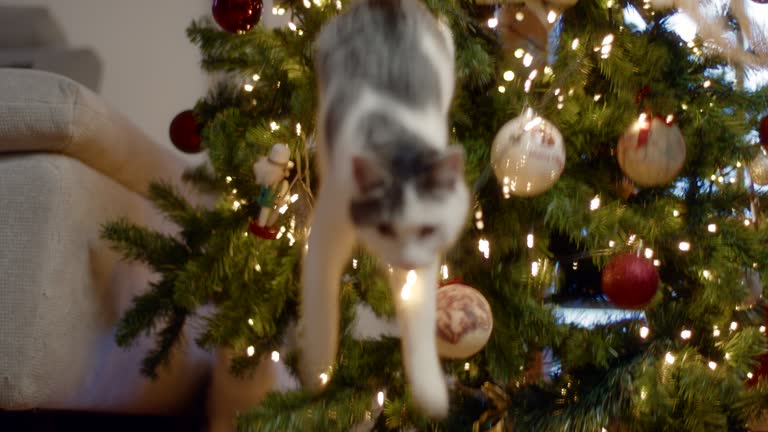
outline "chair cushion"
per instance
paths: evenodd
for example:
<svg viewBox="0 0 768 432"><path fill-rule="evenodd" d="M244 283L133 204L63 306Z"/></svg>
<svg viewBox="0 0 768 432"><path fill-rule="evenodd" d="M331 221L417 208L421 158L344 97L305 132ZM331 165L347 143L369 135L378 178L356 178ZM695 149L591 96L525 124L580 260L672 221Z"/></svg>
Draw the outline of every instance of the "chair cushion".
<svg viewBox="0 0 768 432"><path fill-rule="evenodd" d="M58 152L77 159L134 191L145 196L150 182L156 178L176 183L191 162L174 149L156 143L122 115L109 107L102 99L83 86L65 77L44 71L6 68L0 68L0 152Z"/></svg>

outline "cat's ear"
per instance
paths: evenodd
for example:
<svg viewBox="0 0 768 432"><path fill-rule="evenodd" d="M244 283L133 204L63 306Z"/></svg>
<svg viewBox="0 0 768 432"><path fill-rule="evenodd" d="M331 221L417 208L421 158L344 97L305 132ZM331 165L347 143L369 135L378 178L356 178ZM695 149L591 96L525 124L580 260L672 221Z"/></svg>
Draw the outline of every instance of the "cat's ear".
<svg viewBox="0 0 768 432"><path fill-rule="evenodd" d="M433 184L438 187L452 188L456 182L463 176L465 155L462 147L452 146L447 148L433 166L432 171L430 176Z"/></svg>
<svg viewBox="0 0 768 432"><path fill-rule="evenodd" d="M359 190L363 194L367 194L375 189L386 185L387 179L387 173L374 161L362 156L353 156L352 159L354 178Z"/></svg>

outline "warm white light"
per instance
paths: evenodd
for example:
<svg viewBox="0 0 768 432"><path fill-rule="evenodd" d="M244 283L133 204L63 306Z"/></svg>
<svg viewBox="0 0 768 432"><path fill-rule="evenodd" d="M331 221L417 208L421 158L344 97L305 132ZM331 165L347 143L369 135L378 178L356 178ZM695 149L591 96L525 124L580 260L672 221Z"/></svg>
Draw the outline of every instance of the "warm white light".
<svg viewBox="0 0 768 432"><path fill-rule="evenodd" d="M706 80L703 84L704 89L705 88L709 88L711 86L711 82L710 80Z"/></svg>
<svg viewBox="0 0 768 432"><path fill-rule="evenodd" d="M571 44L571 48L574 50L576 50L578 48L579 44L579 40L578 38L574 38Z"/></svg>
<svg viewBox="0 0 768 432"><path fill-rule="evenodd" d="M303 0L303 5L304 3L305 8L311 8L311 2L308 0Z"/></svg>
<svg viewBox="0 0 768 432"><path fill-rule="evenodd" d="M515 15L515 19L518 21L522 21L526 18L525 17L524 13L519 11Z"/></svg>
<svg viewBox="0 0 768 432"><path fill-rule="evenodd" d="M602 45L609 45L613 43L614 39L614 35L613 34L609 34L605 36L602 42Z"/></svg>
<svg viewBox="0 0 768 432"><path fill-rule="evenodd" d="M611 248L615 247L615 241L611 240L608 243L609 247Z"/></svg>
<svg viewBox="0 0 768 432"><path fill-rule="evenodd" d="M278 130L281 127L274 121L273 120L270 124L270 127L272 131Z"/></svg>
<svg viewBox="0 0 768 432"><path fill-rule="evenodd" d="M750 379L752 379L754 375L752 374L754 373L748 372L747 374L747 378Z"/></svg>
<svg viewBox="0 0 768 432"><path fill-rule="evenodd" d="M666 363L671 364L672 364L675 362L675 358L672 354L668 352L665 357L665 359Z"/></svg>
<svg viewBox="0 0 768 432"><path fill-rule="evenodd" d="M668 114L665 120L665 121L667 124L671 124L674 120L674 115L672 114Z"/></svg>
<svg viewBox="0 0 768 432"><path fill-rule="evenodd" d="M631 245L635 242L636 238L636 234L631 234L628 238L627 244L630 245Z"/></svg>
<svg viewBox="0 0 768 432"><path fill-rule="evenodd" d="M734 321L730 325L730 329L733 331L737 330L738 326L738 323Z"/></svg>
<svg viewBox="0 0 768 432"><path fill-rule="evenodd" d="M280 361L280 353L277 351L273 351L271 354L271 360L276 363Z"/></svg>
<svg viewBox="0 0 768 432"><path fill-rule="evenodd" d="M679 217L680 215L680 214L679 210L673 210L673 217Z"/></svg>
<svg viewBox="0 0 768 432"><path fill-rule="evenodd" d="M534 244L534 235L532 234L528 234L526 239L526 243L528 248L533 248Z"/></svg>
<svg viewBox="0 0 768 432"><path fill-rule="evenodd" d="M410 299L412 294L411 289L413 285L414 285L418 278L416 272L413 270L409 270L406 277L406 282L403 286L401 292L401 299L406 301Z"/></svg>
<svg viewBox="0 0 768 432"><path fill-rule="evenodd" d="M293 31L295 31L297 30L297 26L292 22L289 22L288 25L289 29Z"/></svg>
<svg viewBox="0 0 768 432"><path fill-rule="evenodd" d="M240 203L239 201L234 201L232 206L233 210L237 210L239 209L241 204Z"/></svg>
<svg viewBox="0 0 768 432"><path fill-rule="evenodd" d="M723 176L719 176L717 180L718 180L718 182L722 183L724 181L724 177Z"/></svg>
<svg viewBox="0 0 768 432"><path fill-rule="evenodd" d="M514 54L515 58L521 59L525 54L525 52L523 49L519 48L515 50L513 54Z"/></svg>
<svg viewBox="0 0 768 432"><path fill-rule="evenodd" d="M260 79L260 75L256 74L255 73L252 77L253 81L259 81Z"/></svg>
<svg viewBox="0 0 768 432"><path fill-rule="evenodd" d="M257 272L261 272L262 268L259 263L254 266L254 268Z"/></svg>
<svg viewBox="0 0 768 432"><path fill-rule="evenodd" d="M556 88L554 92L555 97L556 96L560 95L561 90L560 88ZM563 100L562 98L558 98L558 100L562 101Z"/></svg>
<svg viewBox="0 0 768 432"><path fill-rule="evenodd" d="M647 259L651 259L653 257L654 253L654 252L652 249L648 248L646 248L644 252L644 254Z"/></svg>
<svg viewBox="0 0 768 432"><path fill-rule="evenodd" d="M761 326L760 325L759 330L761 333L765 333L766 331L766 326Z"/></svg>
<svg viewBox="0 0 768 432"><path fill-rule="evenodd" d="M383 407L384 403L384 393L383 391L379 391L377 394L377 401L379 406L382 407Z"/></svg>
<svg viewBox="0 0 768 432"><path fill-rule="evenodd" d="M523 56L523 63L525 67L530 67L532 63L533 59L533 57L531 54L527 53Z"/></svg>
<svg viewBox="0 0 768 432"><path fill-rule="evenodd" d="M538 275L540 267L538 261L533 261L531 264L531 273L533 277L536 277Z"/></svg>
<svg viewBox="0 0 768 432"><path fill-rule="evenodd" d="M647 396L647 391L642 389L640 394L641 400L645 400Z"/></svg>
<svg viewBox="0 0 768 432"><path fill-rule="evenodd" d="M450 277L449 276L448 266L445 264L441 266L441 271L442 277L445 281L446 280Z"/></svg>
<svg viewBox="0 0 768 432"><path fill-rule="evenodd" d="M337 0L335 4L336 4L336 8L337 10L341 10L342 8L342 2L339 0Z"/></svg>
<svg viewBox="0 0 768 432"><path fill-rule="evenodd" d="M503 75L503 79L508 82L513 80L515 76L514 72L510 70L506 70Z"/></svg>
<svg viewBox="0 0 768 432"><path fill-rule="evenodd" d="M466 362L464 365L464 369L465 371L469 371L470 369L470 363Z"/></svg>
<svg viewBox="0 0 768 432"><path fill-rule="evenodd" d="M327 383L329 379L328 375L325 373L321 373L319 376L319 378L321 382L323 385L327 384Z"/></svg>
<svg viewBox="0 0 768 432"><path fill-rule="evenodd" d="M654 259L653 261L653 265L657 267L659 267L661 265L661 261L658 259Z"/></svg>
<svg viewBox="0 0 768 432"><path fill-rule="evenodd" d="M717 176L714 174L710 176L710 180L712 181L716 181L717 180Z"/></svg>
<svg viewBox="0 0 768 432"><path fill-rule="evenodd" d="M478 244L478 248L485 258L487 259L489 258L490 250L490 245L489 241L484 239L480 239Z"/></svg>
<svg viewBox="0 0 768 432"><path fill-rule="evenodd" d="M595 102L599 101L602 96L601 94L596 94L598 95L595 95L593 99L594 99Z"/></svg>
<svg viewBox="0 0 768 432"><path fill-rule="evenodd" d="M642 328L641 326L639 333L641 338L646 339L648 336L650 331L648 327L644 326Z"/></svg>
<svg viewBox="0 0 768 432"><path fill-rule="evenodd" d="M234 179L230 176L226 176L225 179L226 183L232 183L230 182Z"/></svg>
<svg viewBox="0 0 768 432"><path fill-rule="evenodd" d="M681 242L680 242L678 246L680 250L685 252L690 251L691 246L689 242L683 241Z"/></svg>
<svg viewBox="0 0 768 432"><path fill-rule="evenodd" d="M590 202L590 210L594 211L600 208L601 201L599 195L596 195Z"/></svg>
<svg viewBox="0 0 768 432"><path fill-rule="evenodd" d="M554 11L550 10L547 16L547 20L550 24L554 23L557 18L558 14Z"/></svg>
<svg viewBox="0 0 768 432"><path fill-rule="evenodd" d="M743 164L739 161L737 161L736 166L737 167L741 167L742 165Z"/></svg>
<svg viewBox="0 0 768 432"><path fill-rule="evenodd" d="M528 77L528 80L532 80L536 78L538 74L538 70L536 69L535 69L531 71Z"/></svg>
<svg viewBox="0 0 768 432"><path fill-rule="evenodd" d="M358 265L358 260L353 258L352 261L352 263L353 269L357 269Z"/></svg>
<svg viewBox="0 0 768 432"><path fill-rule="evenodd" d="M288 205L286 204L282 206L277 211L281 214L285 214L288 208Z"/></svg>
<svg viewBox="0 0 768 432"><path fill-rule="evenodd" d="M498 89L499 93L505 93L506 89L505 86L499 86Z"/></svg>
<svg viewBox="0 0 768 432"><path fill-rule="evenodd" d="M248 357L252 357L255 353L255 348L252 346L248 346L246 350L246 353Z"/></svg>
<svg viewBox="0 0 768 432"><path fill-rule="evenodd" d="M489 28L496 28L498 24L498 19L495 17L488 19L487 24Z"/></svg>
<svg viewBox="0 0 768 432"><path fill-rule="evenodd" d="M245 84L243 87L246 92L250 92L253 91L254 87L253 85L249 84Z"/></svg>
<svg viewBox="0 0 768 432"><path fill-rule="evenodd" d="M725 353L725 356L724 356L726 360L730 359L731 356L730 353Z"/></svg>
<svg viewBox="0 0 768 432"><path fill-rule="evenodd" d="M716 233L717 231L717 225L713 223L712 223L707 226L707 230L711 233Z"/></svg>
<svg viewBox="0 0 768 432"><path fill-rule="evenodd" d="M705 270L702 271L702 275L705 279L710 280L711 280L712 276L710 271L705 269Z"/></svg>
<svg viewBox="0 0 768 432"><path fill-rule="evenodd" d="M751 222L749 219L745 219L744 221L744 225L747 226L748 226L752 223Z"/></svg>
<svg viewBox="0 0 768 432"><path fill-rule="evenodd" d="M290 202L293 203L294 203L299 199L299 195L297 194L293 194L290 198Z"/></svg>
<svg viewBox="0 0 768 432"><path fill-rule="evenodd" d="M720 336L721 332L717 326L715 326L713 331L713 335L714 337L718 337Z"/></svg>
<svg viewBox="0 0 768 432"><path fill-rule="evenodd" d="M250 326L253 326L254 324L254 323L253 319L250 319L249 317L248 321L247 321Z"/></svg>
<svg viewBox="0 0 768 432"><path fill-rule="evenodd" d="M681 332L680 337L685 340L691 339L692 333L691 331L686 329Z"/></svg>
<svg viewBox="0 0 768 432"><path fill-rule="evenodd" d="M715 370L717 367L717 363L713 362L715 361L710 361L708 364L708 365L711 370Z"/></svg>
<svg viewBox="0 0 768 432"><path fill-rule="evenodd" d="M553 72L552 68L548 66L545 66L543 70L545 75L551 75Z"/></svg>
<svg viewBox="0 0 768 432"><path fill-rule="evenodd" d="M608 0L606 3L606 7L610 9L611 8L613 7L614 3L614 1L612 0Z"/></svg>

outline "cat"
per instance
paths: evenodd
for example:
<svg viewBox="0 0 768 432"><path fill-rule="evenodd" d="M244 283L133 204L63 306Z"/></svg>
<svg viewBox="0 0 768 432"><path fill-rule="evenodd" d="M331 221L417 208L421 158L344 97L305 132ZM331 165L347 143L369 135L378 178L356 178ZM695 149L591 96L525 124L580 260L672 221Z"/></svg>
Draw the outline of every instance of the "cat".
<svg viewBox="0 0 768 432"><path fill-rule="evenodd" d="M447 415L449 398L436 347L436 295L440 257L456 240L465 224L469 206L469 193L464 178L464 152L459 146L449 146L448 114L453 96L455 51L450 30L433 16L418 0L361 0L324 27L315 44L315 66L319 96L319 108L316 135L320 182L302 274L301 339L300 373L304 385L318 391L323 383L319 375L328 373L338 350L340 281L357 240L390 269L389 276L399 326L405 371L415 403L428 415L437 418Z"/></svg>

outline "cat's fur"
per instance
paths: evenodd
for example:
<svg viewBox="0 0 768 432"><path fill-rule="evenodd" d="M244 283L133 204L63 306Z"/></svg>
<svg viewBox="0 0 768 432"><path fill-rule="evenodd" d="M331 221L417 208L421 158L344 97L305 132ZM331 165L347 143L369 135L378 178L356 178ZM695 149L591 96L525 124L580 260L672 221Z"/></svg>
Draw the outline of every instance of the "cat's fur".
<svg viewBox="0 0 768 432"><path fill-rule="evenodd" d="M343 271L350 264L351 252L357 239L384 264L391 265L390 282L397 311L406 374L416 403L428 414L438 418L448 412L448 394L436 350L435 302L441 254L456 240L465 222L469 204L469 193L463 178L463 150L449 146L448 113L454 89L454 48L451 33L417 0L362 0L324 27L316 43L315 57L319 91L319 111L317 135L321 180L303 272L301 377L307 387L320 388L320 373L327 373L337 354L339 323L339 288ZM411 268L418 276L407 301L401 298L401 289Z"/></svg>

